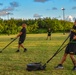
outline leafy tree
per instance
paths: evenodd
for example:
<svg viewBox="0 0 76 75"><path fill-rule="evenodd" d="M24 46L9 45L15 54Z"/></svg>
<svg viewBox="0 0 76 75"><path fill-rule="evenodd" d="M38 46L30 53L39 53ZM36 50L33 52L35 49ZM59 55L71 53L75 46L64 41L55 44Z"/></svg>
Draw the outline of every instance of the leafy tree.
<svg viewBox="0 0 76 75"><path fill-rule="evenodd" d="M38 31L38 26L37 21L35 24L28 26L27 27L27 33L37 33Z"/></svg>
<svg viewBox="0 0 76 75"><path fill-rule="evenodd" d="M0 33L4 32L3 31L3 27L0 23Z"/></svg>
<svg viewBox="0 0 76 75"><path fill-rule="evenodd" d="M8 20L6 20L0 19L0 33L5 34L15 34L19 32L21 28L22 23L26 23L27 25L27 33L45 33L48 28L51 28L53 32L61 32L66 31L64 32L70 31L71 27L72 29L73 23L73 22L66 21L60 20L53 18L55 19L52 19L48 17L45 18L41 19L43 18L35 19L26 19L28 20L16 19L12 18Z"/></svg>

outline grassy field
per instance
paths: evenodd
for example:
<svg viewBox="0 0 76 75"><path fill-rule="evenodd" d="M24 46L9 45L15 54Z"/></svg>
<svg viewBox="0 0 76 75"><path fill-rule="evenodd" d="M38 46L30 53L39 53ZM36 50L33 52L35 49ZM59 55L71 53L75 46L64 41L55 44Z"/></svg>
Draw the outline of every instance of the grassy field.
<svg viewBox="0 0 76 75"><path fill-rule="evenodd" d="M68 34L63 35L62 33L56 33L52 34L52 40L46 40L46 34L27 34L27 36L26 40L24 44L27 49L28 49L27 52L24 53L22 47L19 53L14 52L17 50L17 45L18 39L15 41L9 46L1 53L0 54L0 75L76 75L76 72L74 71L72 71L73 65L70 58L69 57L68 55L66 62L64 64L64 69L62 70L57 70L53 68L58 64L61 59L64 52L64 50L63 50L55 57L47 64L46 70L42 71L36 71L28 72L26 69L27 64L33 62L39 62L41 61L43 65L52 55L53 55L60 46L64 40L65 40L68 35ZM1 51L3 47L4 48L11 40L11 38L13 38L17 35L9 35L11 36L4 35L0 35L0 49Z"/></svg>

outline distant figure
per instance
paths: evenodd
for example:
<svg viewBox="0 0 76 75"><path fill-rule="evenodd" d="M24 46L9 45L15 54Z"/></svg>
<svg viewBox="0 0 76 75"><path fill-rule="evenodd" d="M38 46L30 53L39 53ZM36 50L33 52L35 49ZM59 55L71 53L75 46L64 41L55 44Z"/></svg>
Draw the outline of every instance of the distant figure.
<svg viewBox="0 0 76 75"><path fill-rule="evenodd" d="M51 32L52 32L50 28L49 28L47 32L47 39L46 39L47 41L49 37L51 41Z"/></svg>
<svg viewBox="0 0 76 75"><path fill-rule="evenodd" d="M23 43L25 41L26 35L26 24L24 22L22 25L22 28L20 32L17 36L18 37L19 37L18 50L15 52L19 52L20 51L20 47L22 47L24 50L24 52L28 49L24 48Z"/></svg>

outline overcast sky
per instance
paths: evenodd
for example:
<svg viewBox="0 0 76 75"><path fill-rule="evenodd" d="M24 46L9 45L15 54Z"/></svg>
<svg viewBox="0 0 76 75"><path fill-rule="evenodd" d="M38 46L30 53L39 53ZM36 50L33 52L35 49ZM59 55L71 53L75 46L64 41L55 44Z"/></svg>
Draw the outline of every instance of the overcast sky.
<svg viewBox="0 0 76 75"><path fill-rule="evenodd" d="M7 15L9 12L9 18L13 18L17 19L21 18L19 19L30 19L37 18L42 17L40 18L47 17L51 17L51 18L55 17L60 18L59 16L61 16L62 19L63 11L62 12L61 8L65 8L65 16L69 16L70 15L74 17L76 17L76 0L0 0L0 17L4 19L7 19L8 18Z"/></svg>

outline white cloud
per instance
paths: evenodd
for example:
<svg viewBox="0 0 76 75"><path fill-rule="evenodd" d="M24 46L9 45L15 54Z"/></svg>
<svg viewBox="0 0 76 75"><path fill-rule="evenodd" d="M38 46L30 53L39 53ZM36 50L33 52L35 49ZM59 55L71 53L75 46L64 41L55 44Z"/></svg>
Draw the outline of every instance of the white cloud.
<svg viewBox="0 0 76 75"><path fill-rule="evenodd" d="M3 16L7 15L6 11L0 11L0 16Z"/></svg>
<svg viewBox="0 0 76 75"><path fill-rule="evenodd" d="M16 2L12 2L8 4L11 4L7 7L0 10L0 16L4 16L8 14L5 12L10 12L16 10L14 9L20 5ZM0 5L3 5L1 2Z"/></svg>
<svg viewBox="0 0 76 75"><path fill-rule="evenodd" d="M37 18L41 18L42 15L36 14L35 13L33 17Z"/></svg>
<svg viewBox="0 0 76 75"><path fill-rule="evenodd" d="M76 0L72 0L75 1L76 1Z"/></svg>
<svg viewBox="0 0 76 75"><path fill-rule="evenodd" d="M42 2L43 3L48 1L50 0L34 0L34 2Z"/></svg>
<svg viewBox="0 0 76 75"><path fill-rule="evenodd" d="M57 10L57 8L55 7L53 7L52 10Z"/></svg>
<svg viewBox="0 0 76 75"><path fill-rule="evenodd" d="M66 17L67 22L68 21L72 21L73 22L76 18L70 15Z"/></svg>
<svg viewBox="0 0 76 75"><path fill-rule="evenodd" d="M0 3L1 7L3 4L4 3Z"/></svg>
<svg viewBox="0 0 76 75"><path fill-rule="evenodd" d="M73 11L74 10L76 9L76 6L72 7Z"/></svg>
<svg viewBox="0 0 76 75"><path fill-rule="evenodd" d="M20 5L16 2L12 2L9 4L13 7L18 7Z"/></svg>

